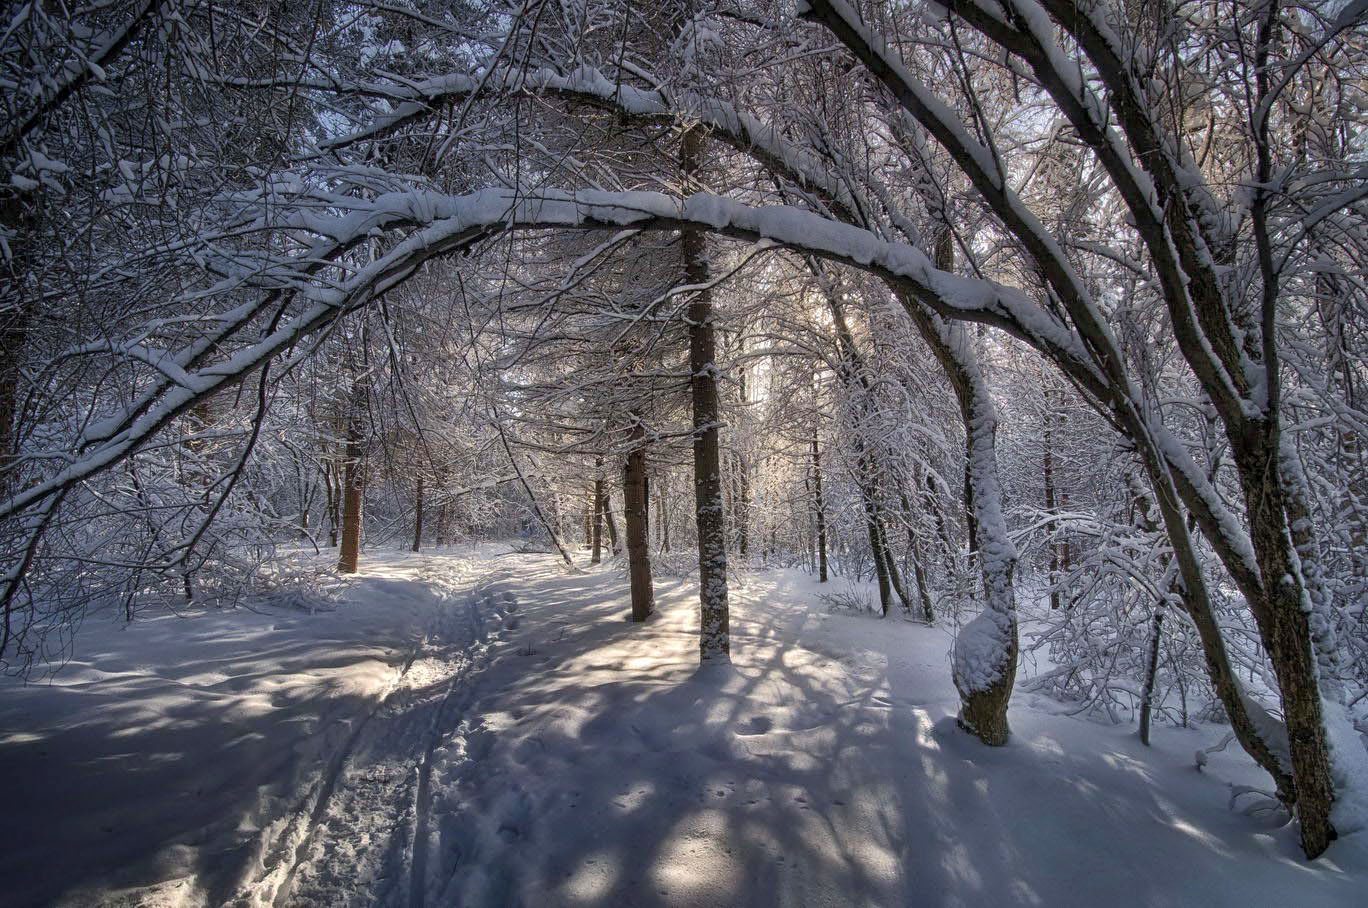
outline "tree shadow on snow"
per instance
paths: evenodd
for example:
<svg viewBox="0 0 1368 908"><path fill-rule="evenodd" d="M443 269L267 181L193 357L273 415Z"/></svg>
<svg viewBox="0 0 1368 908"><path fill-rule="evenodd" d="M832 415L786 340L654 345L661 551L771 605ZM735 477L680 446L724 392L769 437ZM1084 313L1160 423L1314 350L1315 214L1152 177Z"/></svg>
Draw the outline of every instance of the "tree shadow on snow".
<svg viewBox="0 0 1368 908"><path fill-rule="evenodd" d="M1331 868L1308 868L1287 851L1249 856L1249 840L1267 830L1235 814L1213 831L1188 822L1150 777L1146 755L1119 748L1074 754L1026 721L1009 748L987 748L955 726L953 692L915 703L907 675L897 673L899 637L874 628L868 636L881 660L859 665L846 654L793 645L813 615L804 604L767 603L763 621L742 621L733 631L734 668L696 668L694 623L662 618L658 626L636 627L614 620L625 607L625 590L592 577L543 581L522 580L530 626L563 621L539 654L528 644L524 670L511 672L475 709L478 757L453 766L441 813L430 904L503 905L975 905L1218 904L1231 897L1231 877L1267 874L1286 883L1289 871L1323 888L1303 890L1309 904L1337 904L1350 895L1353 880ZM662 594L662 610L697 609L690 587L676 584ZM579 600L595 594L602 603L588 607Z"/></svg>

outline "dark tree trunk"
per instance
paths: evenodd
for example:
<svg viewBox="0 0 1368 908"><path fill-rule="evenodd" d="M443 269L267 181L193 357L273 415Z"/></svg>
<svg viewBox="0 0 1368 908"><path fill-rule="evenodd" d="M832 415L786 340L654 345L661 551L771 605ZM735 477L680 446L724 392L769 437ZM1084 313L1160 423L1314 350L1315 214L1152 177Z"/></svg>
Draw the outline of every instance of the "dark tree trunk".
<svg viewBox="0 0 1368 908"><path fill-rule="evenodd" d="M1257 422L1232 446L1241 478L1255 554L1266 591L1265 601L1253 610L1278 682L1291 749L1292 768L1296 784L1301 842L1307 857L1319 856L1338 835L1329 818L1335 795L1331 769L1330 753L1309 618L1303 600L1313 601L1303 579L1310 574L1308 552L1294 551L1288 517L1291 504L1284 486L1277 427L1274 421Z"/></svg>
<svg viewBox="0 0 1368 908"><path fill-rule="evenodd" d="M872 490L866 488L861 491L866 519L866 527L879 593L881 614L887 616L889 609L892 593L889 571L881 538L881 532L877 509Z"/></svg>
<svg viewBox="0 0 1368 908"><path fill-rule="evenodd" d="M600 477L595 479L592 500L592 509L591 564L601 564L602 552L603 520L604 504L604 482ZM598 467L602 466L602 458L598 458Z"/></svg>
<svg viewBox="0 0 1368 908"><path fill-rule="evenodd" d="M919 599L922 609L923 620L929 625L935 624L935 617L933 603L923 570L921 548L913 528L913 515L909 498L905 490L901 494L901 501L905 519L907 523L907 538L908 550Z"/></svg>
<svg viewBox="0 0 1368 908"><path fill-rule="evenodd" d="M733 454L733 473L735 484L733 499L733 510L736 530L738 554L744 559L749 555L750 525L750 495L748 465L744 457L738 453Z"/></svg>
<svg viewBox="0 0 1368 908"><path fill-rule="evenodd" d="M25 242L36 228L37 220L29 208L30 196L25 193L17 193L0 202L0 229L10 235L10 257L4 269L6 273L0 285L0 498L6 497L14 484L17 447L16 443L21 370L24 362L29 326L30 299L28 287L28 268Z"/></svg>
<svg viewBox="0 0 1368 908"><path fill-rule="evenodd" d="M1289 806L1297 801L1296 783L1291 770L1272 748L1250 713L1250 701L1243 692L1241 683L1234 670L1211 602L1200 562L1194 547L1189 524L1190 516L1185 518L1177 491L1157 449L1145 444L1138 450L1148 475L1158 511L1162 527L1172 545L1179 576L1172 588L1179 593L1181 603L1198 633L1209 677L1240 744L1274 779L1278 797Z"/></svg>
<svg viewBox="0 0 1368 908"><path fill-rule="evenodd" d="M862 433L864 425L872 414L871 387L866 375L863 361L845 317L844 310L836 293L828 291L826 297L836 330L837 346L840 354L838 372L841 383L855 397L858 420L851 440L857 457L858 478L865 515L869 543L879 589L881 614L888 615L892 592L896 591L905 608L910 605L888 543L879 503L877 483L882 473L876 453L867 443Z"/></svg>
<svg viewBox="0 0 1368 908"><path fill-rule="evenodd" d="M339 546L340 514L342 486L337 465L326 465L324 470L329 546L335 547Z"/></svg>
<svg viewBox="0 0 1368 908"><path fill-rule="evenodd" d="M662 481L660 485L658 511L658 517L661 533L661 551L667 554L671 552L670 521L670 513L668 508L667 483Z"/></svg>
<svg viewBox="0 0 1368 908"><path fill-rule="evenodd" d="M424 481L421 473L416 481L414 536L411 550L416 553L420 551L423 532L424 514Z"/></svg>
<svg viewBox="0 0 1368 908"><path fill-rule="evenodd" d="M1139 736L1142 743L1148 746L1150 742L1151 714L1159 660L1162 628L1164 616L1163 603L1157 603L1151 622L1151 639L1141 694L1139 721Z"/></svg>
<svg viewBox="0 0 1368 908"><path fill-rule="evenodd" d="M943 509L941 505L939 489L935 475L928 470L925 476L925 500L934 517L936 528L936 535L945 556L952 561L952 555L955 549L953 538Z"/></svg>
<svg viewBox="0 0 1368 908"><path fill-rule="evenodd" d="M640 439L644 433L639 422L633 425L632 438L638 444L627 455L623 473L625 534L628 555L632 621L644 621L652 613L654 604L649 545L648 492L645 449L640 446Z"/></svg>
<svg viewBox="0 0 1368 908"><path fill-rule="evenodd" d="M341 496L341 516L342 530L338 569L342 573L355 573L358 569L362 522L362 515L365 468L363 448L363 419L366 400L365 391L360 381L354 381L349 408Z"/></svg>
<svg viewBox="0 0 1368 908"><path fill-rule="evenodd" d="M15 311L0 311L0 497L7 496L13 484L14 465L17 461L16 454L16 428L18 420L19 379L24 357L24 350L27 338L27 316L21 308Z"/></svg>
<svg viewBox="0 0 1368 908"><path fill-rule="evenodd" d="M912 609L912 604L905 585L900 568L893 552L889 539L888 530L880 514L878 521L879 525L879 540L889 576L889 580L905 611L910 613Z"/></svg>
<svg viewBox="0 0 1368 908"><path fill-rule="evenodd" d="M538 521L542 526L567 568L573 570L575 566L573 560L563 545L554 525L547 518L526 476L518 465L505 431L499 412L495 408L492 423L499 436L510 465L528 497L531 510Z"/></svg>
<svg viewBox="0 0 1368 908"><path fill-rule="evenodd" d="M971 470L971 466L973 453L972 442L967 442L967 455L963 486L963 498L967 535L969 559L971 564L978 552L979 542L978 521L975 510L975 498Z"/></svg>
<svg viewBox="0 0 1368 908"><path fill-rule="evenodd" d="M619 535L611 504L611 490L605 486L602 501L602 512L606 526L611 554L615 556L621 553L621 539Z"/></svg>
<svg viewBox="0 0 1368 908"><path fill-rule="evenodd" d="M711 290L696 290L688 308L693 429L693 449L700 592L700 661L705 662L729 662L729 612L727 578L727 545L724 520L719 431L720 416L716 340ZM684 282L691 285L705 285L710 279L703 232L696 228L681 229ZM703 159L704 135L697 126L688 128L682 136L681 167L685 182L691 189Z"/></svg>
<svg viewBox="0 0 1368 908"><path fill-rule="evenodd" d="M814 427L811 438L811 445L815 514L816 520L816 536L819 583L828 583L828 564L826 518L823 494L821 459L818 434Z"/></svg>

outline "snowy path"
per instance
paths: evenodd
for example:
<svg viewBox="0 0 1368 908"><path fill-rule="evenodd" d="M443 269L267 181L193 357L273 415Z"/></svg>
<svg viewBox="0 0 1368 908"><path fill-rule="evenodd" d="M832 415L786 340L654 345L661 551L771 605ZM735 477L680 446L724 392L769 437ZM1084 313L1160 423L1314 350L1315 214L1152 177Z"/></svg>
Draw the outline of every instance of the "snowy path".
<svg viewBox="0 0 1368 908"><path fill-rule="evenodd" d="M626 622L625 582L611 567L565 576L548 556L491 556L395 558L372 569L334 615L201 618L164 629L149 621L79 657L72 676L53 687L6 688L0 704L0 769L25 783L6 804L0 834L0 879L20 882L0 904L513 906L744 905L842 906L1353 905L1368 882L1368 847L1351 838L1313 866L1300 861L1290 831L1227 810L1228 782L1258 781L1246 758L1218 753L1203 774L1192 769L1192 752L1222 737L1219 730L1159 729L1153 750L1138 745L1132 731L1059 715L1049 700L1016 699L1012 745L989 750L955 729L944 631L825 612L806 577L760 573L734 592L733 669L696 669L696 594L688 581L658 583L659 615L642 627Z"/></svg>
<svg viewBox="0 0 1368 908"><path fill-rule="evenodd" d="M434 754L461 738L456 726L468 698L467 676L479 668L506 614L517 610L510 594L496 590L508 572L502 570L484 579L474 591L446 596L438 607L436 623L405 664L394 685L377 707L363 718L347 742L330 757L328 771L321 776L298 808L283 820L265 852L259 872L229 900L232 904L287 906L291 905L404 904L422 908L427 857L424 845L429 818L431 766Z"/></svg>
<svg viewBox="0 0 1368 908"><path fill-rule="evenodd" d="M311 614L289 607L144 621L127 628L97 617L88 621L72 661L49 683L23 685L6 678L0 697L0 773L26 783L10 792L0 817L0 905L245 905L344 904L338 893L356 893L361 905L376 894L408 893L413 821L430 740L442 731L438 721L502 624L509 603L493 589L506 570L487 552L477 556L390 556L352 584L335 610Z"/></svg>

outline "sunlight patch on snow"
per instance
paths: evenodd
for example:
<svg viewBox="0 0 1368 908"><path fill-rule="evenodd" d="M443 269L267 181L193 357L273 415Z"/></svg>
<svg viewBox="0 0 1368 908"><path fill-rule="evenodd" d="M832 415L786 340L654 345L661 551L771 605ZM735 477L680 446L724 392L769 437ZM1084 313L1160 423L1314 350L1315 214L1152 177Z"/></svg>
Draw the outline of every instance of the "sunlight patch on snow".
<svg viewBox="0 0 1368 908"><path fill-rule="evenodd" d="M958 882L976 891L983 889L983 880L976 866L977 858L962 841L948 844L940 859L941 867Z"/></svg>
<svg viewBox="0 0 1368 908"><path fill-rule="evenodd" d="M1012 891L1016 898L1024 905L1036 906L1043 905L1044 901L1036 891L1025 880L1014 880L1011 884Z"/></svg>
<svg viewBox="0 0 1368 908"><path fill-rule="evenodd" d="M1042 735L1037 737L1030 742L1032 748L1049 757L1065 757L1065 752L1061 744L1053 738L1047 735Z"/></svg>
<svg viewBox="0 0 1368 908"><path fill-rule="evenodd" d="M671 897L691 900L707 898L718 904L725 904L729 893L737 890L742 870L722 843L727 841L728 816L720 810L706 809L683 817L660 848L660 855L651 869L651 876Z"/></svg>
<svg viewBox="0 0 1368 908"><path fill-rule="evenodd" d="M610 897L619 875L614 856L609 852L600 850L591 853L580 867L575 870L562 888L563 895L572 901L587 904L601 904Z"/></svg>
<svg viewBox="0 0 1368 908"><path fill-rule="evenodd" d="M913 713L916 724L915 734L917 743L926 753L935 753L940 751L940 745L934 735L935 726L929 714L923 710L918 710Z"/></svg>
<svg viewBox="0 0 1368 908"><path fill-rule="evenodd" d="M1132 756L1121 752L1112 751L1101 754L1104 763L1115 769L1136 774L1147 780L1152 780L1152 768L1148 763L1143 762Z"/></svg>
<svg viewBox="0 0 1368 908"><path fill-rule="evenodd" d="M1180 818L1171 818L1169 824L1172 828L1176 829L1224 857L1231 857L1230 853L1224 846L1222 842L1203 830Z"/></svg>

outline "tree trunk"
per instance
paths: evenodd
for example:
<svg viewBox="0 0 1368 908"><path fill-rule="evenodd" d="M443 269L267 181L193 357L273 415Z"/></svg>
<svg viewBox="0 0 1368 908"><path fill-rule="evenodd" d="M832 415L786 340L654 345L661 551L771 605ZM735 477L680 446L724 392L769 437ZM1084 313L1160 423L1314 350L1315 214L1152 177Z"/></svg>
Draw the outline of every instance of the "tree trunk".
<svg viewBox="0 0 1368 908"><path fill-rule="evenodd" d="M1305 581L1310 568L1303 553L1294 551L1287 517L1289 508L1277 429L1270 421L1258 421L1232 447L1241 478L1256 559L1265 589L1265 602L1252 609L1278 681L1290 745L1291 764L1296 784L1301 843L1308 857L1318 857L1338 835L1330 820L1334 794L1329 747L1309 618L1304 601L1316 605Z"/></svg>
<svg viewBox="0 0 1368 908"><path fill-rule="evenodd" d="M865 511L867 532L879 593L881 614L887 616L891 598L891 589L890 576L882 542L877 508L872 490L867 487L862 487L862 499ZM861 469L866 469L862 464Z"/></svg>
<svg viewBox="0 0 1368 908"><path fill-rule="evenodd" d="M1278 797L1290 807L1297 799L1296 783L1286 753L1288 741L1270 742L1262 731L1269 723L1255 723L1250 712L1257 706L1246 696L1230 662L1185 515L1162 453L1151 444L1148 436L1137 435L1142 444L1137 449L1148 475L1164 530L1173 548L1181 582L1176 586L1182 604L1199 635L1209 679L1230 720L1232 729L1242 747L1274 780Z"/></svg>
<svg viewBox="0 0 1368 908"><path fill-rule="evenodd" d="M854 398L858 419L851 439L857 458L858 482L865 511L867 532L879 590L881 615L888 615L892 591L896 591L905 608L910 605L888 542L879 504L877 482L882 473L876 453L867 443L861 432L872 414L871 386L867 378L864 363L847 322L839 295L829 287L825 294L836 331L839 358L838 375L842 384ZM820 276L820 270L812 263L811 268Z"/></svg>
<svg viewBox="0 0 1368 908"><path fill-rule="evenodd" d="M632 427L632 438L638 444L627 455L623 475L625 532L628 557L632 621L644 621L653 611L653 589L650 558L648 505L649 497L646 468L646 453L639 443L644 433L638 421Z"/></svg>
<svg viewBox="0 0 1368 908"><path fill-rule="evenodd" d="M955 642L951 674L961 698L960 725L988 745L1006 745L1009 735L1007 709L1017 670L1018 638L1013 579L1017 556L1001 510L1001 490L995 444L997 421L995 406L962 325L949 325L918 306L914 300L900 292L899 297L947 375L958 400L966 435L965 499L972 546L977 550L985 597L984 609L960 630ZM948 228L939 235L935 250L937 267L950 272L954 266L953 238Z"/></svg>
<svg viewBox="0 0 1368 908"><path fill-rule="evenodd" d="M546 517L528 480L518 464L512 450L502 423L502 419L496 407L493 413L492 423L498 434L511 467L528 497L533 514L541 524L568 569L574 570L574 562L562 543L554 526Z"/></svg>
<svg viewBox="0 0 1368 908"><path fill-rule="evenodd" d="M663 479L660 484L658 514L658 520L661 530L661 551L667 554L671 552L670 522L670 514L668 509L667 484Z"/></svg>
<svg viewBox="0 0 1368 908"><path fill-rule="evenodd" d="M591 564L601 564L602 554L604 495L603 481L600 477L595 479L592 500L592 509ZM601 467L603 458L599 458L597 466Z"/></svg>
<svg viewBox="0 0 1368 908"><path fill-rule="evenodd" d="M1046 512L1052 518L1056 513L1056 504L1054 482L1052 414L1049 410L1049 397L1047 393L1046 400L1045 425L1043 435L1044 450L1043 455L1044 500ZM1060 564L1059 559L1059 547L1052 537L1048 543L1049 559L1050 606L1053 611L1060 608L1060 594L1058 589ZM1052 519L1047 525L1052 535L1057 528Z"/></svg>
<svg viewBox="0 0 1368 908"><path fill-rule="evenodd" d="M749 555L750 523L750 490L748 464L742 454L736 453L734 459L736 483L737 487L734 506L739 554L743 560Z"/></svg>
<svg viewBox="0 0 1368 908"><path fill-rule="evenodd" d="M925 486L924 499L932 513L936 524L936 535L947 563L953 564L953 553L955 548L950 529L940 499L940 493L935 475L929 469L925 475Z"/></svg>
<svg viewBox="0 0 1368 908"><path fill-rule="evenodd" d="M719 398L715 325L710 288L695 291L688 310L693 431L693 449L700 588L700 662L729 662L729 611L727 581L727 552L719 443ZM681 231L684 282L692 286L704 285L710 280L703 231L688 226ZM697 126L688 128L682 136L681 167L685 182L691 189L703 159L704 135Z"/></svg>
<svg viewBox="0 0 1368 908"><path fill-rule="evenodd" d="M17 461L16 454L16 430L20 371L22 366L27 336L27 317L21 309L13 312L0 312L0 497L5 497L14 483L14 465Z"/></svg>
<svg viewBox="0 0 1368 908"><path fill-rule="evenodd" d="M341 494L342 530L338 569L342 573L354 573L358 570L361 533L365 466L363 448L363 417L366 400L365 388L359 379L354 379L349 406L345 454Z"/></svg>
<svg viewBox="0 0 1368 908"><path fill-rule="evenodd" d="M612 555L616 556L621 553L621 539L618 532L616 521L612 513L611 500L611 491L605 486L602 501L602 513L605 521L608 534L609 546Z"/></svg>
<svg viewBox="0 0 1368 908"><path fill-rule="evenodd" d="M1160 601L1155 607L1151 622L1151 640L1141 694L1139 721L1139 736L1142 743L1149 747L1153 696L1155 687L1160 650L1162 628L1164 616L1164 604Z"/></svg>
<svg viewBox="0 0 1368 908"><path fill-rule="evenodd" d="M828 582L828 564L826 518L823 494L821 460L817 430L814 426L811 438L811 446L816 527L817 558L820 584Z"/></svg>
<svg viewBox="0 0 1368 908"><path fill-rule="evenodd" d="M906 521L908 549L919 599L922 609L923 620L929 625L933 625L935 621L934 607L921 562L922 556L916 533L913 528L913 514L909 497L904 489L901 493L901 502Z"/></svg>
<svg viewBox="0 0 1368 908"><path fill-rule="evenodd" d="M1061 594L1061 604L1066 609L1072 608L1074 601L1069 588L1068 580L1072 571L1070 538L1066 530L1060 534L1062 538L1058 541L1059 565L1060 576L1064 589ZM1067 490L1056 488L1058 504L1062 511L1067 512L1070 505Z"/></svg>
<svg viewBox="0 0 1368 908"><path fill-rule="evenodd" d="M0 498L5 498L14 485L17 447L16 438L21 371L24 360L28 337L30 304L25 243L37 225L37 218L29 210L30 194L19 192L0 202L0 232L9 233L10 255L4 270L8 272L0 286Z"/></svg>
<svg viewBox="0 0 1368 908"><path fill-rule="evenodd" d="M988 745L1006 745L1009 735L1007 711L1016 671L1018 644L1013 582L1016 553L1008 535L1001 510L995 447L996 420L991 399L981 381L967 383L963 402L969 454L969 482L976 514L975 532L979 542L978 557L985 593L984 609L962 629L956 640L953 677L961 696L960 724Z"/></svg>
<svg viewBox="0 0 1368 908"><path fill-rule="evenodd" d="M416 480L414 536L411 550L416 553L420 551L423 532L424 512L424 481L421 473Z"/></svg>
<svg viewBox="0 0 1368 908"><path fill-rule="evenodd" d="M890 583L905 611L911 613L912 605L898 564L889 541L888 530L881 515L878 519L879 539L889 578Z"/></svg>
<svg viewBox="0 0 1368 908"><path fill-rule="evenodd" d="M968 559L971 567L979 549L978 519L976 515L974 485L972 475L971 461L973 454L972 442L966 440L966 464L963 481L963 504L965 516L968 548Z"/></svg>
<svg viewBox="0 0 1368 908"><path fill-rule="evenodd" d="M329 547L335 547L339 545L341 487L338 477L337 465L325 465L324 469Z"/></svg>

